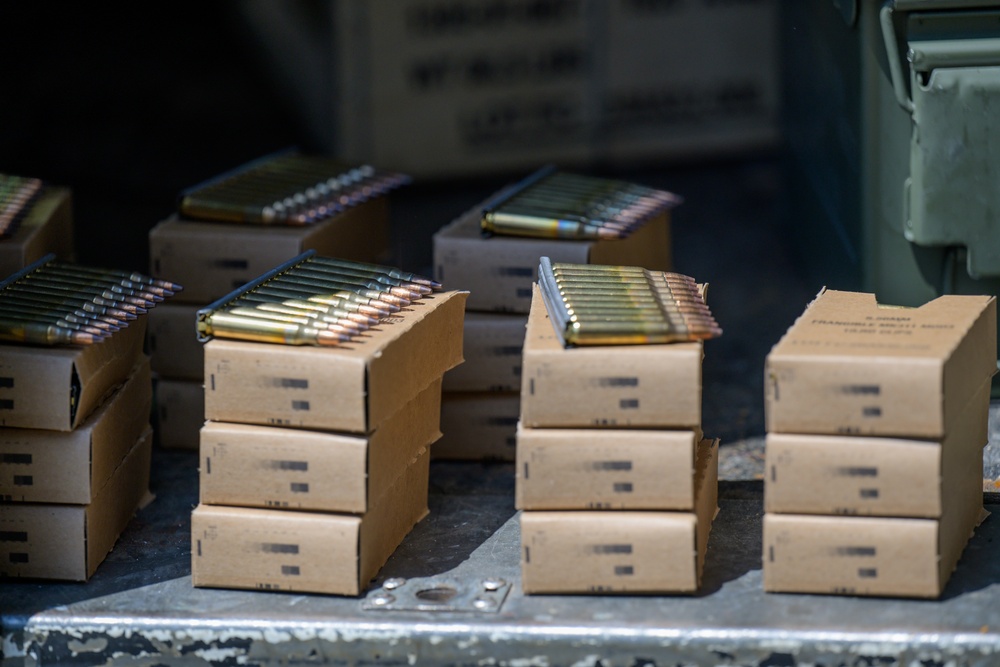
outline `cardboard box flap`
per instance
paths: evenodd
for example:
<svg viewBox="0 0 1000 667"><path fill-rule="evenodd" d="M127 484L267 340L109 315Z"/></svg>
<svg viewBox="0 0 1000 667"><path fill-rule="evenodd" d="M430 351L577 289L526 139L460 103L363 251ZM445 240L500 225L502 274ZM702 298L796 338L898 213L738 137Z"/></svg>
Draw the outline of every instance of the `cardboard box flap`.
<svg viewBox="0 0 1000 667"><path fill-rule="evenodd" d="M428 448L424 448L413 460L406 470L365 515L360 534L359 592L365 588L370 580L375 576L414 525L428 514L428 481L430 454Z"/></svg>
<svg viewBox="0 0 1000 667"><path fill-rule="evenodd" d="M377 334L373 334L373 341L380 345L362 352L369 358L366 390L377 392L378 400L369 401L368 424L380 424L393 412L427 386L430 381L463 362L462 350L464 305L469 292L444 292L429 295L409 305L413 316L406 319L392 318L376 327L383 330L387 341L406 335L407 344L391 346L380 342ZM425 322L427 314L434 312L434 323ZM397 326L401 326L404 321L406 328L396 332L390 331Z"/></svg>
<svg viewBox="0 0 1000 667"><path fill-rule="evenodd" d="M96 487L103 484L103 480L108 479L127 454L128 443L134 440L125 434L140 434L148 427L152 406L152 383L149 358L142 357L129 378L118 390L118 395L110 398L97 412L92 438L92 442L107 442L112 446L105 452L94 452L91 474ZM102 419L103 415L109 408L114 410L114 419Z"/></svg>
<svg viewBox="0 0 1000 667"><path fill-rule="evenodd" d="M719 439L702 439L698 447L695 472L695 510L698 525L696 533L696 570L698 584L700 584L707 552L709 537L714 519L718 511L718 463Z"/></svg>
<svg viewBox="0 0 1000 667"><path fill-rule="evenodd" d="M874 294L838 291L823 289L772 350L774 354L791 354L798 351L825 356L911 357L935 360L949 357L968 331L991 310L995 313L995 298L990 296L944 295L918 307L898 307L878 303ZM996 372L995 349L989 355L993 357L991 365L985 354L978 355L978 372L990 375Z"/></svg>
<svg viewBox="0 0 1000 667"><path fill-rule="evenodd" d="M91 576L99 564L111 550L120 535L135 513L144 496L148 494L152 446L152 430L149 426L144 432L108 482L99 492L87 510L87 576Z"/></svg>

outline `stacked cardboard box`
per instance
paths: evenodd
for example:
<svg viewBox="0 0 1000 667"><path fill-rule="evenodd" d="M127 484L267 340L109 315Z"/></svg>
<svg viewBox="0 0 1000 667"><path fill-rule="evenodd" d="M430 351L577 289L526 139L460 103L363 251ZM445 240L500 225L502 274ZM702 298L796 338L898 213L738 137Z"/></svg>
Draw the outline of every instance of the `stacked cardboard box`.
<svg viewBox="0 0 1000 667"><path fill-rule="evenodd" d="M415 523L426 514L430 444L440 437L441 379L445 371L461 363L465 292L439 292L422 298L352 342L335 348L289 346L216 339L205 344L205 401L207 422L201 431L200 503L192 515L192 572L195 586L268 589L358 595Z"/></svg>
<svg viewBox="0 0 1000 667"><path fill-rule="evenodd" d="M68 188L49 185L45 185L26 209L14 232L7 238L0 239L0 276L10 275L50 253L57 255L59 259L67 261L74 259L73 230L71 192Z"/></svg>
<svg viewBox="0 0 1000 667"><path fill-rule="evenodd" d="M990 383L995 372L996 306L994 297L943 296L917 309L882 307L871 294L823 291L768 355L766 375L767 426L764 537L764 586L769 591L936 597L941 593L982 514L983 448L987 442Z"/></svg>
<svg viewBox="0 0 1000 667"><path fill-rule="evenodd" d="M173 216L155 226L149 233L151 275L180 283L185 288L170 301L151 313L149 327L149 347L156 380L156 402L157 436L160 445L170 448L198 449L198 432L204 421L203 351L195 336L196 311L276 266L312 248L323 255L368 262L383 261L388 245L388 205L386 197L378 197L353 207L334 217L309 226L289 227L221 223L189 220Z"/></svg>
<svg viewBox="0 0 1000 667"><path fill-rule="evenodd" d="M321 118L335 120L336 128L317 127L317 136L335 136L343 155L392 165L421 176L456 176L523 168L543 162L634 164L636 160L712 155L775 144L779 137L778 1L772 0L602 2L598 0L499 0L486 4L473 0L340 0L328 4L335 10L330 42L337 45L333 69L318 86L333 80L337 90L328 97L337 105ZM263 38L281 39L269 24L296 25L280 14L282 6L252 13ZM292 45L270 51L296 78L303 76ZM289 42L302 37L291 31L283 38Z"/></svg>
<svg viewBox="0 0 1000 667"><path fill-rule="evenodd" d="M435 278L447 286L470 291L465 326L465 364L445 376L442 415L444 437L434 447L435 458L514 460L522 378L522 352L527 316L532 301L531 292L541 256L548 256L555 262L634 265L667 271L671 264L669 210L658 215L625 239L592 241L554 240L509 236L483 236L480 225L482 206L476 206L437 232L433 237Z"/></svg>
<svg viewBox="0 0 1000 667"><path fill-rule="evenodd" d="M5 502L0 518L0 576L87 581L111 549L148 491L152 435L149 418L152 396L149 361L142 353L146 317L142 317L98 345L59 348L0 345L0 501Z"/></svg>
<svg viewBox="0 0 1000 667"><path fill-rule="evenodd" d="M517 430L516 505L521 510L522 552L522 585L525 593L640 592L694 592L698 587L717 499L718 441L703 439L701 432L701 387L702 343L563 348L550 321L539 290L535 285L524 347L524 373L521 397L521 421Z"/></svg>

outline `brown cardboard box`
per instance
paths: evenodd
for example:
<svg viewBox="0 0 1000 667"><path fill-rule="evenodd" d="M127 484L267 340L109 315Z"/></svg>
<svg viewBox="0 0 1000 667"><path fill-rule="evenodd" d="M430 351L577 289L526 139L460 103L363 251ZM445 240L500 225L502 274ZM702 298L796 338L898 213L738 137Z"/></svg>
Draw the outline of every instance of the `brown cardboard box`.
<svg viewBox="0 0 1000 667"><path fill-rule="evenodd" d="M14 234L10 239L0 240L0 277L9 276L50 253L55 254L62 261L72 261L74 257L71 192L67 187L47 186L38 197Z"/></svg>
<svg viewBox="0 0 1000 667"><path fill-rule="evenodd" d="M432 459L515 461L516 431L520 408L520 395L516 393L480 392L476 393L445 393L442 399L441 422L442 438L432 446Z"/></svg>
<svg viewBox="0 0 1000 667"><path fill-rule="evenodd" d="M476 0L341 0L330 4L335 10L331 43L337 45L332 111L321 117L334 119L335 128L316 127L317 136L335 136L342 154L426 176L468 176L473 173L525 168L546 162L573 163L618 161L633 167L636 159L672 159L774 145L779 136L780 84L778 61L778 3L774 0L714 2L554 2L539 4L508 2L486 5ZM294 50L274 48L275 58ZM288 54L286 68L296 68L296 61Z"/></svg>
<svg viewBox="0 0 1000 667"><path fill-rule="evenodd" d="M216 587L358 595L375 575L412 527L427 513L429 455L425 449L365 516L201 505L192 512L192 583L199 587Z"/></svg>
<svg viewBox="0 0 1000 667"><path fill-rule="evenodd" d="M701 428L701 387L703 346L701 342L652 345L601 346L564 348L557 337L536 284L524 347L521 414L522 423L529 428L546 427L561 428L582 427L689 429Z"/></svg>
<svg viewBox="0 0 1000 667"><path fill-rule="evenodd" d="M174 301L205 304L212 302L306 250L314 249L321 255L371 262L380 260L388 245L388 206L386 198L380 197L350 209L331 219L308 226L296 227L231 224L184 220L173 217L158 224L149 233L152 276L180 283L185 289L174 297Z"/></svg>
<svg viewBox="0 0 1000 667"><path fill-rule="evenodd" d="M159 305L149 312L147 333L148 351L151 356L152 370L164 377L172 379L202 380L204 372L204 359L203 344L198 341L196 331L196 312L205 305L178 303L170 301Z"/></svg>
<svg viewBox="0 0 1000 667"><path fill-rule="evenodd" d="M996 301L990 296L942 296L918 308L885 307L877 303L874 295L823 290L769 353L765 373L766 417L768 433L841 434L941 439L946 435L945 428L996 371Z"/></svg>
<svg viewBox="0 0 1000 667"><path fill-rule="evenodd" d="M147 428L107 482L88 505L67 505L20 503L6 505L0 513L0 533L5 536L0 542L0 576L23 577L85 581L90 577L112 548L148 490L152 432Z"/></svg>
<svg viewBox="0 0 1000 667"><path fill-rule="evenodd" d="M968 507L964 516L943 517L939 520L911 518L847 517L783 514L764 514L764 551L763 578L765 591L935 598L940 595L975 527L981 519L981 501L979 506Z"/></svg>
<svg viewBox="0 0 1000 667"><path fill-rule="evenodd" d="M134 367L129 378L78 428L69 432L35 429L0 428L0 501L78 504L89 504L115 471L148 425L152 396L149 360L143 356Z"/></svg>
<svg viewBox="0 0 1000 667"><path fill-rule="evenodd" d="M366 433L375 429L434 380L462 361L462 324L466 292L441 292L422 298L393 317L388 318L354 342L331 348L291 346L216 339L205 344L205 413L208 420Z"/></svg>
<svg viewBox="0 0 1000 667"><path fill-rule="evenodd" d="M0 426L69 431L81 424L101 402L111 389L126 379L142 352L147 316L141 316L100 344L75 347L40 347L12 345L0 345Z"/></svg>
<svg viewBox="0 0 1000 667"><path fill-rule="evenodd" d="M527 510L613 509L618 510L693 510L695 506L695 452L702 435L695 431L577 429L529 429L520 424L517 433L516 508Z"/></svg>
<svg viewBox="0 0 1000 667"><path fill-rule="evenodd" d="M502 314L467 311L464 319L463 349L464 363L445 374L443 388L447 392L520 392L523 343L527 317L519 314Z"/></svg>
<svg viewBox="0 0 1000 667"><path fill-rule="evenodd" d="M154 426L158 446L168 449L198 450L199 446L199 432L205 422L205 390L202 380L175 380L157 377L155 383L156 420Z"/></svg>
<svg viewBox="0 0 1000 667"><path fill-rule="evenodd" d="M441 393L440 380L436 380L367 437L334 433L215 422L207 422L201 431L200 501L204 504L353 513L363 514L403 472L416 455L440 436Z"/></svg>
<svg viewBox="0 0 1000 667"><path fill-rule="evenodd" d="M476 206L437 232L433 237L435 278L450 288L470 290L468 305L469 310L517 313L529 313L532 281L536 281L539 261L542 256L548 256L554 262L641 266L648 269L670 270L672 262L668 212L654 219L623 240L579 241L542 239L497 235L486 237L482 235L480 227L481 208Z"/></svg>
<svg viewBox="0 0 1000 667"><path fill-rule="evenodd" d="M695 512L609 511L526 511L521 514L522 549L521 562L523 591L527 593L693 593L699 588L711 524L717 509L718 441L703 440L699 447Z"/></svg>
<svg viewBox="0 0 1000 667"><path fill-rule="evenodd" d="M979 393L950 424L942 441L877 437L768 434L766 445L765 511L775 513L856 515L938 518L944 514L949 503L972 503L982 492L983 449L988 439L990 384L985 382Z"/></svg>

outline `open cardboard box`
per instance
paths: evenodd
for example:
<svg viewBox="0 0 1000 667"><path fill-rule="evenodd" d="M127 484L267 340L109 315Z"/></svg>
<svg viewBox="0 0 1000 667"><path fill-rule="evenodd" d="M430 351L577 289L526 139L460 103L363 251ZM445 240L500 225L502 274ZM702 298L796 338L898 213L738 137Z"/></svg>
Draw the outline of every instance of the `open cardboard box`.
<svg viewBox="0 0 1000 667"><path fill-rule="evenodd" d="M362 433L372 432L442 374L462 362L462 324L466 292L439 292L422 298L354 340L336 347L319 347L266 344L216 338L205 345L205 415L207 420Z"/></svg>
<svg viewBox="0 0 1000 667"><path fill-rule="evenodd" d="M202 504L356 513L363 514L403 472L416 455L440 437L441 392L439 379L432 383L369 435L361 435L214 422L207 422L201 430L200 499Z"/></svg>
<svg viewBox="0 0 1000 667"><path fill-rule="evenodd" d="M180 283L185 289L173 298L177 302L207 304L225 295L278 265L312 248L322 255L366 262L379 262L389 245L388 204L386 197L378 197L351 208L332 218L306 226L290 226L226 223L187 220L174 216L157 224L149 233L150 271L154 277Z"/></svg>
<svg viewBox="0 0 1000 667"><path fill-rule="evenodd" d="M945 295L917 308L902 308L880 305L872 294L823 290L767 355L765 375L766 422L769 433L838 434L942 439L947 435L946 428L996 372L996 297Z"/></svg>
<svg viewBox="0 0 1000 667"><path fill-rule="evenodd" d="M639 266L653 270L669 271L672 265L669 221L670 211L662 213L624 239L595 241L587 240L545 239L499 235L483 236L480 226L481 207L475 207L441 229L433 237L435 278L451 289L470 290L468 309L476 311L529 313L532 299L532 283L536 281L539 261L542 256L549 256L553 262Z"/></svg>
<svg viewBox="0 0 1000 667"><path fill-rule="evenodd" d="M38 429L0 428L0 500L18 502L64 503L85 505L91 503L119 466L148 425L152 398L150 370L148 358L140 357L128 379L78 428L69 432Z"/></svg>
<svg viewBox="0 0 1000 667"><path fill-rule="evenodd" d="M45 347L8 344L0 345L0 426L69 431L79 426L116 386L127 378L142 353L147 315L141 315L127 326L98 344L73 347Z"/></svg>
<svg viewBox="0 0 1000 667"><path fill-rule="evenodd" d="M564 348L549 317L536 283L524 344L521 395L521 421L527 428L569 428L573 427L695 429L701 426L702 370L703 345L701 341L669 344L599 346Z"/></svg>
<svg viewBox="0 0 1000 667"><path fill-rule="evenodd" d="M340 514L200 505L192 512L192 581L194 586L290 591L358 596L411 529L427 512L429 453L425 448L365 515Z"/></svg>
<svg viewBox="0 0 1000 667"><path fill-rule="evenodd" d="M521 556L522 586L525 593L693 593L699 589L711 525L717 510L718 441L704 440L700 443L695 477L696 493L695 512L621 511L523 511L520 518L522 550Z"/></svg>

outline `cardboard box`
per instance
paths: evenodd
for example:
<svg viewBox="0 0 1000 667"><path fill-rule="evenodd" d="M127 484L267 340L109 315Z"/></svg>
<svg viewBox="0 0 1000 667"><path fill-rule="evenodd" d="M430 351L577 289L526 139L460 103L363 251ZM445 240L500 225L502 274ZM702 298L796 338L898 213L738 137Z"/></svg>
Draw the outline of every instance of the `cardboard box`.
<svg viewBox="0 0 1000 667"><path fill-rule="evenodd" d="M196 312L206 304L197 304L175 303L171 301L160 304L149 312L147 336L148 350L151 357L153 371L164 377L172 379L202 380L204 372L204 359L203 344L198 341L196 333Z"/></svg>
<svg viewBox="0 0 1000 667"><path fill-rule="evenodd" d="M337 146L345 156L391 165L421 176L456 176L529 167L544 162L578 163L673 158L743 150L777 143L780 104L777 3L772 0L729 2L552 2L541 7L512 1L486 6L475 0L452 0L445 4L431 0L343 0L336 2L331 43L337 45L331 100ZM290 57L283 65L301 76ZM330 128L316 127L318 136L329 136Z"/></svg>
<svg viewBox="0 0 1000 667"><path fill-rule="evenodd" d="M371 262L380 261L388 246L388 206L386 198L379 197L352 208L333 218L308 226L297 227L231 224L186 220L173 217L156 225L149 233L152 276L179 283L185 288L172 299L178 302L208 304L306 250L314 249L321 255Z"/></svg>
<svg viewBox="0 0 1000 667"><path fill-rule="evenodd" d="M61 260L72 261L74 257L71 190L64 187L46 185L25 216L16 232L8 239L0 240L0 277L8 277L51 252Z"/></svg>
<svg viewBox="0 0 1000 667"><path fill-rule="evenodd" d="M945 428L996 372L996 298L988 296L942 296L918 308L885 307L877 303L874 295L823 290L767 356L765 376L766 420L768 433L841 434L941 439L946 435Z"/></svg>
<svg viewBox="0 0 1000 667"><path fill-rule="evenodd" d="M942 441L877 437L768 434L766 442L765 511L775 513L856 515L936 518L942 516L950 503L973 503L982 492L983 449L988 439L990 384L983 384L978 394L945 430L947 434Z"/></svg>
<svg viewBox="0 0 1000 667"><path fill-rule="evenodd" d="M14 345L0 345L0 426L68 431L79 426L102 401L112 389L126 379L142 353L147 317L141 316L100 344L75 347L42 347Z"/></svg>
<svg viewBox="0 0 1000 667"><path fill-rule="evenodd" d="M763 579L765 591L934 598L940 595L981 517L981 501L978 507L970 507L964 516L944 517L940 519L817 516L786 514L765 514L763 524L764 536Z"/></svg>
<svg viewBox="0 0 1000 667"><path fill-rule="evenodd" d="M438 231L433 237L435 278L450 288L470 290L468 309L494 312L529 313L532 283L536 281L540 257L547 256L554 262L639 266L654 270L670 270L672 263L668 211L655 218L625 239L593 241L554 240L495 235L488 237L482 235L480 227L481 207L475 207Z"/></svg>
<svg viewBox="0 0 1000 667"><path fill-rule="evenodd" d="M564 348L558 338L548 315L537 285L535 287L524 346L521 419L525 427L571 428L576 427L693 429L700 428L703 342L649 345L600 346Z"/></svg>
<svg viewBox="0 0 1000 667"><path fill-rule="evenodd" d="M192 514L192 582L194 586L256 589L356 595L360 594L409 531L427 512L429 454L425 449L397 481L364 516L325 513L199 505Z"/></svg>
<svg viewBox="0 0 1000 667"><path fill-rule="evenodd" d="M152 431L148 427L134 443L131 450L89 505L69 505L18 503L6 505L0 513L0 532L4 537L0 542L0 577L23 577L85 581L91 576L112 548L148 490L151 451Z"/></svg>
<svg viewBox="0 0 1000 667"><path fill-rule="evenodd" d="M142 433L148 428L152 397L149 361L144 356L134 367L129 378L78 428L69 432L35 429L0 428L0 501L78 504L89 504L115 471Z"/></svg>
<svg viewBox="0 0 1000 667"><path fill-rule="evenodd" d="M350 343L335 347L291 346L216 339L205 344L205 413L208 420L365 433L371 432L436 379L462 361L462 324L466 292L440 292L423 298Z"/></svg>
<svg viewBox="0 0 1000 667"><path fill-rule="evenodd" d="M404 471L416 455L440 437L441 389L437 379L367 437L334 433L215 422L207 422L201 431L200 500L202 504L357 513L364 513Z"/></svg>
<svg viewBox="0 0 1000 667"><path fill-rule="evenodd" d="M522 350L527 320L526 316L466 311L464 323L463 346L464 363L445 374L443 390L450 392L519 392L521 382Z"/></svg>
<svg viewBox="0 0 1000 667"><path fill-rule="evenodd" d="M205 390L202 380L174 380L158 377L155 382L154 394L156 406L154 429L158 446L169 449L199 450L199 432L205 422Z"/></svg>
<svg viewBox="0 0 1000 667"><path fill-rule="evenodd" d="M516 393L445 393L442 400L441 419L442 438L432 446L432 459L510 461L515 460L517 426L520 410L520 395Z"/></svg>
<svg viewBox="0 0 1000 667"><path fill-rule="evenodd" d="M521 556L522 586L525 593L692 593L699 587L712 522L717 509L718 441L703 440L699 446L698 465L695 477L697 490L695 512L620 511L526 511L521 514L522 552Z"/></svg>
<svg viewBox="0 0 1000 667"><path fill-rule="evenodd" d="M519 425L517 432L516 508L527 510L613 509L618 510L693 510L695 506L695 463L696 445L703 438L696 431L574 429L532 429Z"/></svg>

